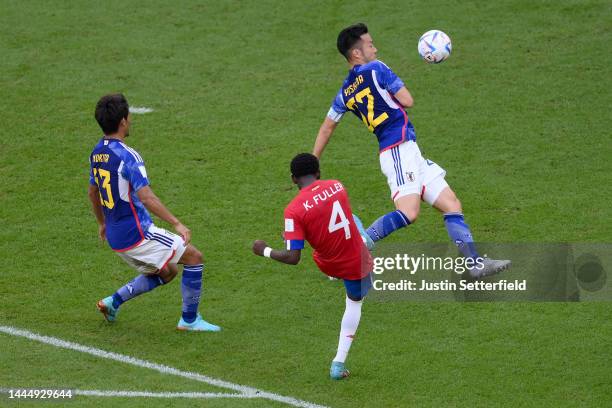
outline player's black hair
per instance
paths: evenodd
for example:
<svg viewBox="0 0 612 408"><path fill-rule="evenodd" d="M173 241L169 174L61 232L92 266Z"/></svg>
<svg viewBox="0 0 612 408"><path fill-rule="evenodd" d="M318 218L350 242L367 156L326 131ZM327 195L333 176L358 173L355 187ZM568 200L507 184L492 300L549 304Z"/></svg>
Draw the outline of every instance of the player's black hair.
<svg viewBox="0 0 612 408"><path fill-rule="evenodd" d="M292 160L290 166L291 174L296 178L305 176L310 175L316 176L319 171L319 161L317 157L309 153L302 153L295 156Z"/></svg>
<svg viewBox="0 0 612 408"><path fill-rule="evenodd" d="M349 61L350 52L353 48L361 39L360 37L364 34L368 33L368 29L365 23L358 23L345 28L339 33L337 40L337 47L339 52Z"/></svg>
<svg viewBox="0 0 612 408"><path fill-rule="evenodd" d="M117 132L121 120L127 118L129 113L129 106L124 94L110 94L102 97L97 103L95 111L95 118L102 129L104 134L107 135Z"/></svg>

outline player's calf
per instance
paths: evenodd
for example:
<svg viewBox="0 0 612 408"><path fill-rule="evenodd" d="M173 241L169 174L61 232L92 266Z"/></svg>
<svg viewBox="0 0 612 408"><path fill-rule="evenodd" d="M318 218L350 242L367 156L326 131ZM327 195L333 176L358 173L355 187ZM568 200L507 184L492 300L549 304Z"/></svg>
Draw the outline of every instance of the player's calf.
<svg viewBox="0 0 612 408"><path fill-rule="evenodd" d="M355 299L361 300L352 300L349 296L347 285L347 292L345 312L342 319L337 353L332 362L330 369L330 378L338 380L349 376L349 372L344 365L357 330L360 320L363 301L361 296L351 295Z"/></svg>
<svg viewBox="0 0 612 408"><path fill-rule="evenodd" d="M448 213L462 213L462 208L461 203L454 192L450 187L445 187L436 199L432 206L445 214Z"/></svg>
<svg viewBox="0 0 612 408"><path fill-rule="evenodd" d="M183 272L181 282L181 290L183 302L182 307L182 315L177 327L180 330L193 331L219 331L220 327L211 324L202 319L198 312L202 289L203 271L204 267L202 254L194 245L189 244L178 262L184 264Z"/></svg>
<svg viewBox="0 0 612 408"><path fill-rule="evenodd" d="M350 373L344 365L357 330L360 321L363 299L367 294L372 285L371 275L369 274L365 277L358 280L344 280L344 284L346 289L345 310L341 324L337 353L332 362L330 369L330 378L338 380L348 377Z"/></svg>
<svg viewBox="0 0 612 408"><path fill-rule="evenodd" d="M125 285L117 290L112 296L109 296L101 300L97 303L97 308L104 316L107 321L111 322L115 320L120 306L125 302L135 297L152 290L161 285L165 284L164 280L159 276L154 274L141 274L136 277Z"/></svg>
<svg viewBox="0 0 612 408"><path fill-rule="evenodd" d="M451 188L447 186L442 191L434 203L434 207L443 212L444 216L444 221L449 237L455 244L464 257L476 260L480 260L479 267L475 267L470 270L470 275L474 278L478 279L496 274L504 270L509 268L511 264L511 260L496 260L488 258L481 258L476 248L470 227L466 222L462 211L461 203Z"/></svg>

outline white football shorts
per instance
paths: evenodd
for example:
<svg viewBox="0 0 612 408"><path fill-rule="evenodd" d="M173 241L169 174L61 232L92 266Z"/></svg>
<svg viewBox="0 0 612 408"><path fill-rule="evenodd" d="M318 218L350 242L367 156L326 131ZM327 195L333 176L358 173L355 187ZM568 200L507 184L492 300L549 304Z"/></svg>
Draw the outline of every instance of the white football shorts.
<svg viewBox="0 0 612 408"><path fill-rule="evenodd" d="M444 178L446 171L433 161L423 158L416 142L412 141L408 141L384 151L380 155L380 163L383 174L387 177L387 181L391 192L391 197L393 201L409 194L419 194L424 201L431 205L435 202L439 195L448 185Z"/></svg>
<svg viewBox="0 0 612 408"><path fill-rule="evenodd" d="M147 274L156 274L168 264L177 264L186 249L183 238L164 229L151 225L145 235L145 239L137 246L127 251L117 253L123 260L140 273Z"/></svg>

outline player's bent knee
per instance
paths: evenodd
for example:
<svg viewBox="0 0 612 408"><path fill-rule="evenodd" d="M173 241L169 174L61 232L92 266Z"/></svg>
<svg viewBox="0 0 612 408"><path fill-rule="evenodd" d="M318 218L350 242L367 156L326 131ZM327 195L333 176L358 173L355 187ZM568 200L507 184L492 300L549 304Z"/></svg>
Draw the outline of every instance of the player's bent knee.
<svg viewBox="0 0 612 408"><path fill-rule="evenodd" d="M200 251L196 249L194 255L196 263L200 264L203 263L203 255Z"/></svg>
<svg viewBox="0 0 612 408"><path fill-rule="evenodd" d="M406 196L399 198L395 203L396 208L402 212L413 224L416 220L420 212L420 197L415 194L411 194Z"/></svg>
<svg viewBox="0 0 612 408"><path fill-rule="evenodd" d="M420 212L419 209L415 209L417 210L402 211L410 221L410 223L414 223L417 219L419 215Z"/></svg>
<svg viewBox="0 0 612 408"><path fill-rule="evenodd" d="M168 265L159 271L159 275L162 280L163 280L164 284L166 284L170 282L177 276L178 272L178 268L176 264L170 264L172 265Z"/></svg>
<svg viewBox="0 0 612 408"><path fill-rule="evenodd" d="M448 198L448 199L445 204L446 209L445 212L451 212L460 213L462 212L462 208L461 203L454 193L452 193L452 196Z"/></svg>
<svg viewBox="0 0 612 408"><path fill-rule="evenodd" d="M441 211L445 213L462 213L462 206L460 201L454 192L450 187L446 187L440 194L434 203L433 206Z"/></svg>
<svg viewBox="0 0 612 408"><path fill-rule="evenodd" d="M411 207L406 207L408 208L398 208L410 221L410 223L414 223L417 219L420 212L420 208L419 207L415 208Z"/></svg>
<svg viewBox="0 0 612 408"><path fill-rule="evenodd" d="M194 247L193 248L193 252L192 256L193 262L192 260L191 264L202 264L203 262L203 256L201 252Z"/></svg>
<svg viewBox="0 0 612 408"><path fill-rule="evenodd" d="M197 248L190 244L189 244L183 255L179 261L179 263L187 265L194 265L203 263L203 256L201 252Z"/></svg>
<svg viewBox="0 0 612 408"><path fill-rule="evenodd" d="M455 199L452 205L453 205L452 213L453 212L462 213L462 207L461 203L459 199L455 197Z"/></svg>

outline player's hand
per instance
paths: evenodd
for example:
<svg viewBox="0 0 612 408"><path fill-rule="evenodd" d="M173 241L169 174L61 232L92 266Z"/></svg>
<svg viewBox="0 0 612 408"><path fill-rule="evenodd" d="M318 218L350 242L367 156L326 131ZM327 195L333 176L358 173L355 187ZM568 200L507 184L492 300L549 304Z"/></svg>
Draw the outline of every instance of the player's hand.
<svg viewBox="0 0 612 408"><path fill-rule="evenodd" d="M191 231L185 226L181 223L180 222L174 226L176 232L183 238L184 242L184 246L188 245L191 239Z"/></svg>
<svg viewBox="0 0 612 408"><path fill-rule="evenodd" d="M266 247L268 246L266 242L262 240L258 240L254 241L252 249L255 255L263 256L263 252Z"/></svg>
<svg viewBox="0 0 612 408"><path fill-rule="evenodd" d="M101 224L100 226L99 224L98 231L99 238L102 242L103 241L106 239L105 230L105 224Z"/></svg>

